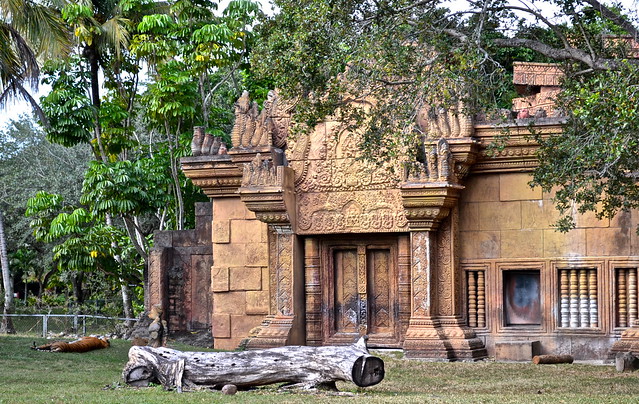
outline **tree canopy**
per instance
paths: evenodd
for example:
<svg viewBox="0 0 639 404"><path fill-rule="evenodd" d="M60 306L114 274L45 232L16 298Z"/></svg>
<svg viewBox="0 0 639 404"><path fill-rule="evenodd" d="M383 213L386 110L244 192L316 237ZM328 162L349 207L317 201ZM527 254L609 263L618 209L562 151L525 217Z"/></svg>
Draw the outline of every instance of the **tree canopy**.
<svg viewBox="0 0 639 404"><path fill-rule="evenodd" d="M296 119L298 130L305 130L332 113L346 125L363 133L362 147L365 157L373 160L394 159L399 151L414 148L426 136L415 123L419 111L428 107L446 108L463 105L462 112L471 115L509 107L514 93L512 84L512 61L557 62L564 72L563 90L556 103L566 116L563 134L549 138L530 134L540 143L539 164L531 184L540 186L547 192L558 186L557 205L566 216L559 223L560 229L567 230L573 225L570 214L575 202L579 211L594 210L601 217L610 217L620 210L639 206L639 190L634 173L639 172L639 156L633 151L639 134L639 62L637 10L595 0L551 0L531 2L512 2L501 0L454 2L405 0L354 1L274 0L280 12L261 25L262 39L252 57L253 64L261 74L271 77L284 95L297 100ZM374 105L366 111L352 107L352 100L375 99Z"/></svg>

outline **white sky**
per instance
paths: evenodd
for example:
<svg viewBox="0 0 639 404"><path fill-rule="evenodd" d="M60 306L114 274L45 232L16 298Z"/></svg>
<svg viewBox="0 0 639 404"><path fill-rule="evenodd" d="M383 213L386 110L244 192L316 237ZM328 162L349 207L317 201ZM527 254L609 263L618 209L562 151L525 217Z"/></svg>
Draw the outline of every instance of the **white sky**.
<svg viewBox="0 0 639 404"><path fill-rule="evenodd" d="M16 119L22 114L31 114L31 109L29 104L24 101L18 100L16 101L10 101L4 109L0 110L0 129L4 128L11 120ZM631 11L635 18L639 18L639 0L620 0L619 2L627 9ZM532 5L539 7L543 5L547 6L547 3L533 0L511 0L512 5ZM463 9L467 1L451 0L443 4L454 10L457 9ZM41 85L38 93L33 96L37 101L42 96L47 94L50 90L50 86ZM259 0L263 5L263 11L269 14L273 12L269 3L269 0ZM221 0L218 7L218 11L223 11L230 0ZM609 0L603 0L603 3L608 4L613 3ZM554 11L547 9L541 11L549 12Z"/></svg>

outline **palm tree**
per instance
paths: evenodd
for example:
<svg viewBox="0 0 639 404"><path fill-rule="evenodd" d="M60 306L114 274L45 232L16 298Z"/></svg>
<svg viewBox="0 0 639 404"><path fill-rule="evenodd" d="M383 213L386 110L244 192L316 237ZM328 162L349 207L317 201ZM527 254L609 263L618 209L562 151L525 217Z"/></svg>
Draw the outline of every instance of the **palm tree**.
<svg viewBox="0 0 639 404"><path fill-rule="evenodd" d="M9 262L7 254L6 242L4 234L4 223L2 210L0 208L0 263L3 282L4 293L3 317L0 326L0 333L6 333L11 334L16 333L11 318L7 315L13 313L13 286L9 268Z"/></svg>
<svg viewBox="0 0 639 404"><path fill-rule="evenodd" d="M39 74L39 58L64 54L70 43L67 29L59 17L59 13L54 8L32 0L0 0L0 41L3 45L0 49L0 108L5 107L8 101L17 98L23 98L29 102L42 122L46 124L46 119L35 99L30 95L28 88L37 90Z"/></svg>

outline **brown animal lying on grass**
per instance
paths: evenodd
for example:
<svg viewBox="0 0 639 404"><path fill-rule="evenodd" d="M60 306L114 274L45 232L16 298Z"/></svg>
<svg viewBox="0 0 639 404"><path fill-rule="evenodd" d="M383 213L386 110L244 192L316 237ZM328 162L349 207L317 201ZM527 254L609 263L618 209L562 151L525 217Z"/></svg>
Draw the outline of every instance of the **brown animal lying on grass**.
<svg viewBox="0 0 639 404"><path fill-rule="evenodd" d="M81 353L99 349L106 348L110 346L109 340L105 338L87 337L83 337L80 339L72 342L56 341L52 343L43 345L36 347L34 342L32 349L43 351L60 352L72 352Z"/></svg>

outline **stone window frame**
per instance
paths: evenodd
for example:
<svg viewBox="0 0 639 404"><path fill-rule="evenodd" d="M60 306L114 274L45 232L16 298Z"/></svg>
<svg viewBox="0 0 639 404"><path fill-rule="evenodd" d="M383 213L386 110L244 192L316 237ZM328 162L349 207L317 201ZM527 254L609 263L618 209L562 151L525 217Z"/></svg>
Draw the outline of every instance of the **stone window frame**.
<svg viewBox="0 0 639 404"><path fill-rule="evenodd" d="M549 297L549 272L547 264L544 260L537 260L533 261L503 261L495 263L495 275L493 277L491 296L488 300L500 308L496 310L497 316L493 319L496 323L496 333L504 335L537 335L548 332L549 322L549 318L552 317L551 303ZM504 282L504 273L508 271L539 271L540 281L540 302L541 320L540 324L520 325L507 325L506 322L503 304Z"/></svg>
<svg viewBox="0 0 639 404"><path fill-rule="evenodd" d="M463 282L462 307L464 307L463 314L464 322L477 332L490 332L492 328L492 319L490 315L491 309L492 309L489 296L492 289L491 284L491 280L493 272L493 265L489 262L485 262L481 263L468 263L462 264L463 276L462 280ZM468 295L468 272L478 272L483 270L484 274L484 287L485 323L484 327L472 327L469 325L468 310L469 306Z"/></svg>
<svg viewBox="0 0 639 404"><path fill-rule="evenodd" d="M607 267L605 259L577 258L573 259L565 258L556 259L550 260L550 278L551 282L549 284L551 293L549 293L552 300L550 307L554 315L550 315L550 328L554 333L563 334L595 334L599 335L607 333L610 322L609 312L610 308L609 299L603 298L610 296L607 293L609 282L609 271ZM560 318L561 304L560 277L560 269L595 269L597 276L598 325L597 327L562 327Z"/></svg>
<svg viewBox="0 0 639 404"><path fill-rule="evenodd" d="M611 259L608 263L609 271L608 269L609 277L608 285L610 290L606 297L608 297L607 302L607 310L609 318L608 324L612 333L619 335L632 325L629 324L625 327L618 326L618 298L616 273L618 269L628 269L635 268L638 270L637 281L639 284L639 258L628 257L627 259Z"/></svg>

